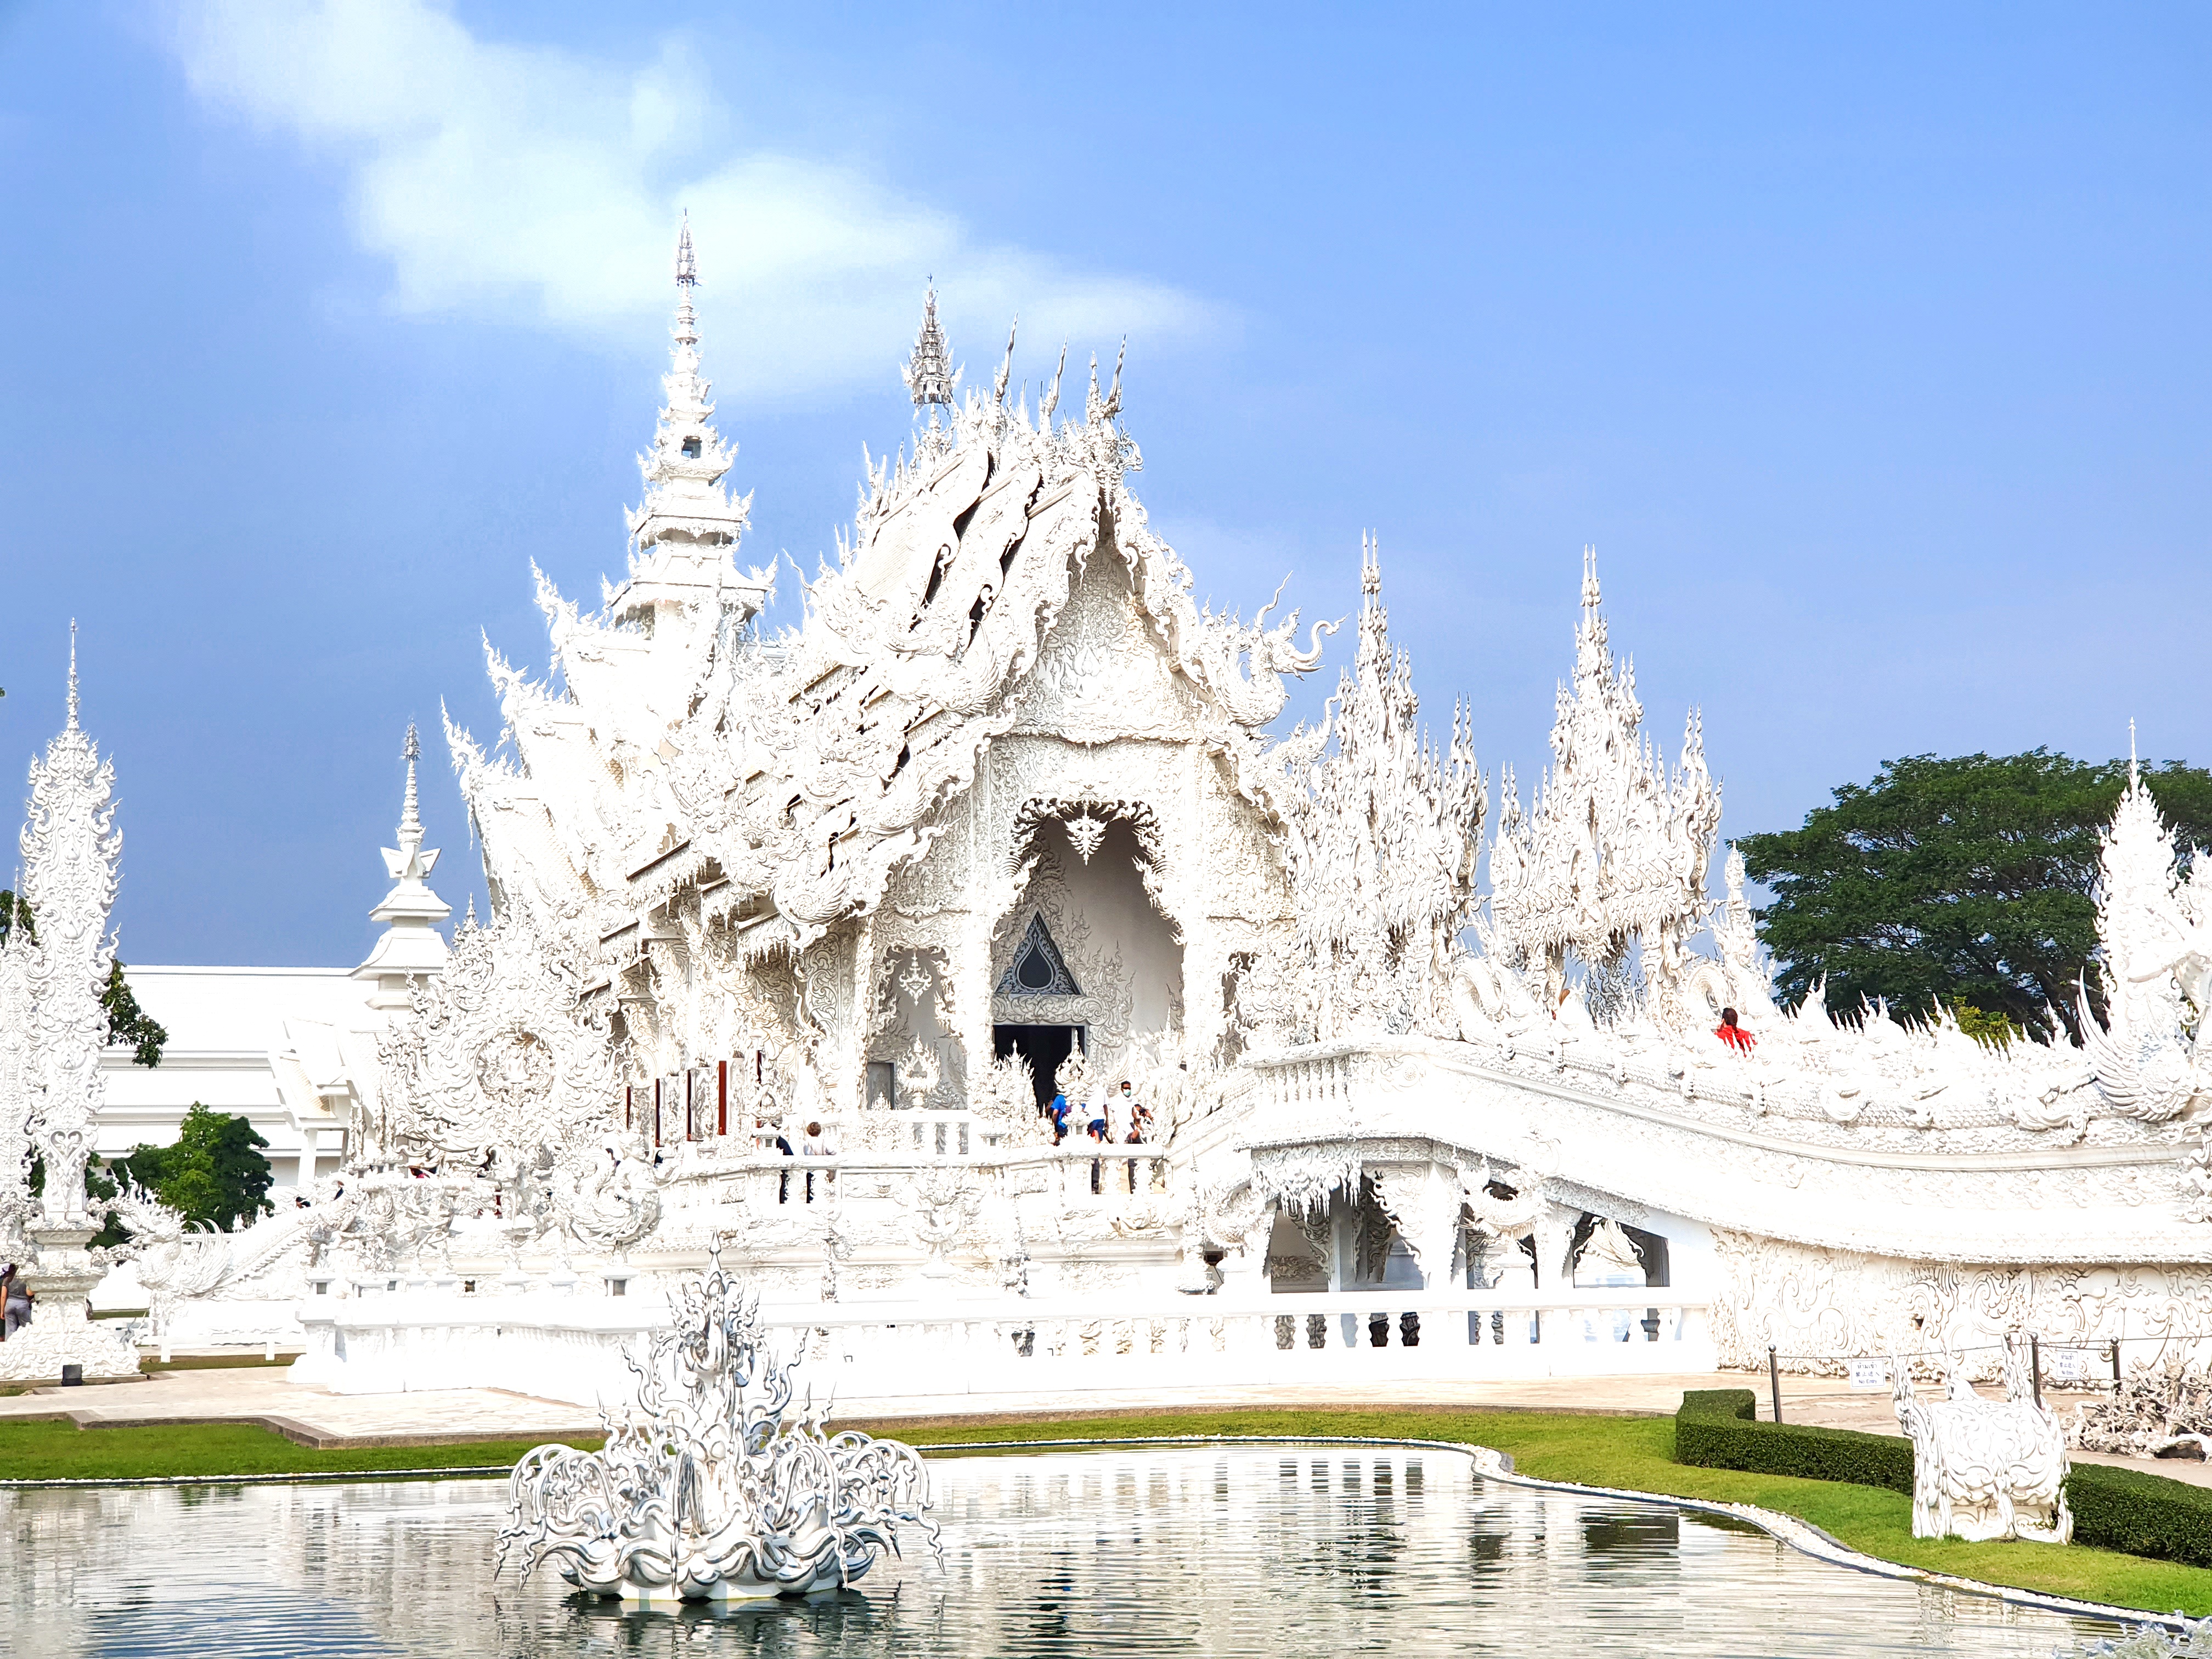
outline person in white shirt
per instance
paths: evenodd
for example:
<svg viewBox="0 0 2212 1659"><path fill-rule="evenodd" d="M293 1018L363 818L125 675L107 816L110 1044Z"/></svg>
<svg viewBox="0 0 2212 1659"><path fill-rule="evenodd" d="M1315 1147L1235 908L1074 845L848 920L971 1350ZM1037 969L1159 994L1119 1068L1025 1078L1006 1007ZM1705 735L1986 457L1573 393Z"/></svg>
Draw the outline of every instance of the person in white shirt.
<svg viewBox="0 0 2212 1659"><path fill-rule="evenodd" d="M811 1121L806 1124L800 1151L802 1157L823 1158L833 1156L833 1151L823 1135L822 1126L818 1121ZM812 1202L815 1192L815 1173L809 1170L805 1181L805 1202Z"/></svg>
<svg viewBox="0 0 2212 1659"><path fill-rule="evenodd" d="M1115 1118L1114 1128L1118 1132L1117 1138L1127 1140L1129 1131L1136 1127L1139 1121L1139 1109L1129 1080L1124 1079L1114 1097Z"/></svg>

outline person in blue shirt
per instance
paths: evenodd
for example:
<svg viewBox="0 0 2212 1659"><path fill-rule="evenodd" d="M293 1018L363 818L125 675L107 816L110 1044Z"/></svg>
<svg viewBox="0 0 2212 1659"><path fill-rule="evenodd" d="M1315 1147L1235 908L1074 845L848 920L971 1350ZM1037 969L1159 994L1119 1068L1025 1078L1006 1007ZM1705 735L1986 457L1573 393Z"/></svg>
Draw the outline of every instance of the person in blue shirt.
<svg viewBox="0 0 2212 1659"><path fill-rule="evenodd" d="M1069 1105L1064 1093L1055 1093L1048 1112L1053 1121L1054 1146L1059 1145L1064 1139L1066 1131L1066 1119Z"/></svg>

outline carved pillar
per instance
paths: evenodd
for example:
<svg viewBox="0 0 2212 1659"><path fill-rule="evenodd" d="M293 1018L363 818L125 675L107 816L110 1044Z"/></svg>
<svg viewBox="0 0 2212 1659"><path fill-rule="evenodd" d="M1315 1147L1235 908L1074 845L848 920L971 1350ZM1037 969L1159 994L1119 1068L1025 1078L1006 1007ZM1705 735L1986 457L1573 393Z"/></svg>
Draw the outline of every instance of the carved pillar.
<svg viewBox="0 0 2212 1659"><path fill-rule="evenodd" d="M21 1226L33 1216L34 1206L23 1176L29 1159L33 1101L30 1070L31 1008L27 975L30 940L20 927L0 944L0 1253L13 1261L26 1255Z"/></svg>
<svg viewBox="0 0 2212 1659"><path fill-rule="evenodd" d="M848 1124L857 1124L866 1104L866 1079L869 1038L876 1014L876 914L872 910L861 916L854 942L850 969L852 1015L844 1042L841 1071L833 1082L830 1110ZM834 1267L829 1270L834 1285Z"/></svg>
<svg viewBox="0 0 2212 1659"><path fill-rule="evenodd" d="M1453 1166L1431 1164L1425 1174L1415 1214L1408 1218L1414 1229L1407 1237L1422 1268L1426 1292L1433 1296L1449 1295L1453 1288L1453 1267L1461 1231L1464 1202L1460 1172Z"/></svg>
<svg viewBox="0 0 2212 1659"><path fill-rule="evenodd" d="M88 1320L88 1297L104 1275L85 1248L100 1224L87 1206L83 1176L105 1086L98 1067L108 1023L102 999L114 955L107 921L117 889L120 836L112 828L112 771L80 726L73 643L67 725L31 769L31 811L23 838L22 896L35 920L36 940L15 929L27 996L16 1010L19 1020L27 1012L29 1040L22 1092L31 1109L28 1139L45 1165L44 1188L24 1231L36 1249L23 1278L37 1299L33 1322L0 1347L0 1380L58 1380L64 1365L78 1365L87 1379L135 1377L139 1367L135 1347ZM15 1184L16 1208L26 1208L27 1186ZM27 1178L11 1169L11 1186Z"/></svg>
<svg viewBox="0 0 2212 1659"><path fill-rule="evenodd" d="M1547 1203L1544 1215L1536 1221L1534 1231L1539 1266L1539 1287L1547 1293L1571 1289L1572 1277L1568 1251L1580 1211L1554 1203Z"/></svg>

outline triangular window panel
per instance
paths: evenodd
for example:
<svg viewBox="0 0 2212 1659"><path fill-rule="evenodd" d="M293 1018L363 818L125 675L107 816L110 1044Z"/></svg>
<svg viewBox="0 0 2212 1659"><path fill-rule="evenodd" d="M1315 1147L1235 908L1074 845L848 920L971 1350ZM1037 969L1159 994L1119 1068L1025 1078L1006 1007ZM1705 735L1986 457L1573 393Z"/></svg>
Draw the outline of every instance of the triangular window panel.
<svg viewBox="0 0 2212 1659"><path fill-rule="evenodd" d="M1040 913L1033 915L1026 932L1015 951L1012 963L997 987L995 994L1005 996L1076 996L1083 994L1072 975L1060 952L1046 927Z"/></svg>

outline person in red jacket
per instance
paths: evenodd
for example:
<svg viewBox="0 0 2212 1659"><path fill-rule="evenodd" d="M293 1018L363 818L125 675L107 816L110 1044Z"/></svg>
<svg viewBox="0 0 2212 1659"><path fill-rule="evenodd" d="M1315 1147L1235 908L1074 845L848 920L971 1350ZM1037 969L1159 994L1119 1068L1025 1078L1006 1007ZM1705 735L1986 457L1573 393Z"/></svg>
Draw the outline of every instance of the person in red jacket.
<svg viewBox="0 0 2212 1659"><path fill-rule="evenodd" d="M1720 1024L1715 1033L1725 1044L1747 1054L1756 1042L1753 1036L1739 1024L1737 1011L1731 1007L1722 1009Z"/></svg>

